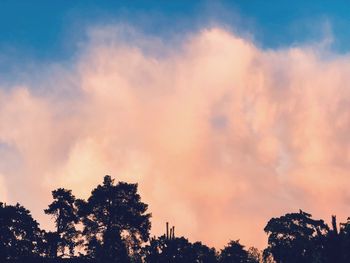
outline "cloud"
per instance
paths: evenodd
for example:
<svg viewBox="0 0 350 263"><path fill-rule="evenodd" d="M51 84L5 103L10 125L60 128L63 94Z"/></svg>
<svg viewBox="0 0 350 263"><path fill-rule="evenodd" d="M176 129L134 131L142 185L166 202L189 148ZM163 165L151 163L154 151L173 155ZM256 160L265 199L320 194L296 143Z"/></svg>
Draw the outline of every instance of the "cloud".
<svg viewBox="0 0 350 263"><path fill-rule="evenodd" d="M7 198L7 190L5 186L5 183L4 176L0 174L0 200L6 200Z"/></svg>
<svg viewBox="0 0 350 263"><path fill-rule="evenodd" d="M163 233L166 220L176 226L177 233L219 247L233 239L240 239L244 244L262 247L267 243L263 228L269 218L302 208L318 217L328 218L334 212L344 219L349 208L348 175L350 160L349 128L350 124L350 91L348 87L350 66L348 55L339 56L330 53L322 46L303 46L273 50L261 50L251 41L219 28L206 29L184 38L178 47L132 32L132 37L127 38L124 31L114 27L92 29L89 42L84 46L68 72L64 65L54 65L38 80L0 90L0 150L2 158L0 169L2 184L0 197L8 202L20 202L29 208L45 227L50 219L41 212L50 201L50 191L57 187L71 188L78 197L87 197L92 188L102 181L103 175L110 174L118 180L138 182L143 200L150 205L154 235Z"/></svg>

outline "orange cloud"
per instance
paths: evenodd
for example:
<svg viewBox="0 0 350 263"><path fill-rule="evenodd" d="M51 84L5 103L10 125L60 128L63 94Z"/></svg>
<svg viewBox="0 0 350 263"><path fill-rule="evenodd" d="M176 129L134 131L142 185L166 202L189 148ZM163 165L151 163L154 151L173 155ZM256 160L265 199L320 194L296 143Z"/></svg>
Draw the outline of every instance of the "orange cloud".
<svg viewBox="0 0 350 263"><path fill-rule="evenodd" d="M53 70L48 78L57 79L48 90L53 92L36 92L34 86L26 85L0 91L0 148L3 158L0 168L0 178L4 183L0 190L0 197L10 202L19 201L29 208L45 227L49 220L42 211L50 201L50 190L60 186L71 188L78 197L87 197L92 188L101 182L103 175L110 174L118 180L138 182L143 200L150 204L154 234L163 234L165 221L169 221L176 226L177 233L219 247L231 240L240 238L244 244L262 247L267 243L263 228L269 218L302 208L326 219L334 212L344 218L349 207L347 190L350 185L347 173L350 166L350 143L348 139L350 123L350 89L346 87L350 74L350 64L347 56L322 57L322 47L300 47L278 50L261 50L251 42L219 28L204 30L185 39L179 47L163 44L158 40L136 35L134 40L127 42L112 28L92 30L91 39L77 60L74 72L67 74L61 70ZM69 98L63 94L68 91L75 96Z"/></svg>

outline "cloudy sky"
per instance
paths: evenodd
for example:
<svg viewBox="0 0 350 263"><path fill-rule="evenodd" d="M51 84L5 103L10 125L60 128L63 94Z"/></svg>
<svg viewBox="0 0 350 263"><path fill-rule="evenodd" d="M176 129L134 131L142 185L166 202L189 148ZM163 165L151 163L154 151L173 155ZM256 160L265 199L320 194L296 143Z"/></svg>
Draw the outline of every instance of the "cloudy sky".
<svg viewBox="0 0 350 263"><path fill-rule="evenodd" d="M221 247L231 239L240 239L243 244L262 247L267 243L263 229L268 219L301 208L319 218L329 219L335 213L342 221L350 215L350 85L350 30L349 6L346 2L298 1L293 5L288 1L158 1L101 1L36 1L4 1L0 3L0 199L9 203L19 202L31 210L43 227L51 228L50 218L42 212L50 201L50 191L58 187L70 188L78 198L86 198L106 173L119 180L138 183L142 197L152 213L152 234L163 234L166 220L176 226L177 233L189 237L191 241L201 240L209 245Z"/></svg>

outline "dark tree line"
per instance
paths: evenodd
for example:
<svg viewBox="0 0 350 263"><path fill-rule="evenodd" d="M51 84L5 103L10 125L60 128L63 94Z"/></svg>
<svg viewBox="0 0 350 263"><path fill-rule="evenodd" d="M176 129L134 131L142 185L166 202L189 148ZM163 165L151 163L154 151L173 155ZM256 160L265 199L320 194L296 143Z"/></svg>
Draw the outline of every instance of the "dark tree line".
<svg viewBox="0 0 350 263"><path fill-rule="evenodd" d="M44 212L52 217L55 223L55 231L46 231L39 228L39 224L32 217L29 211L19 204L11 205L0 203L0 262L62 262L131 263L135 262L158 263L168 262L229 263L257 263L261 262L270 263L274 262L283 263L317 263L350 262L350 217L347 222L338 224L335 216L332 216L332 223L330 227L322 220L316 220L308 213L301 211L270 219L264 230L268 237L268 247L262 251L252 247L247 249L237 240L230 241L222 250L216 250L199 242L192 243L184 237L176 237L174 227L170 228L170 233L167 222L166 233L159 237L150 237L151 214L147 212L148 206L142 202L136 184L121 182L115 183L111 176L105 176L102 184L93 189L90 196L87 200L76 199L70 190L60 188L52 191L53 201Z"/></svg>

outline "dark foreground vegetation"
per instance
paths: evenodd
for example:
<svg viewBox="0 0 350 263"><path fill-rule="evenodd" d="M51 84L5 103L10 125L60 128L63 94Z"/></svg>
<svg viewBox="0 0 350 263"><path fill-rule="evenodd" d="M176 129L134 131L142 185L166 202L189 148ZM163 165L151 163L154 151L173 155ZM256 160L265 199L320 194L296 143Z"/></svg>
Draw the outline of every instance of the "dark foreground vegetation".
<svg viewBox="0 0 350 263"><path fill-rule="evenodd" d="M70 190L60 188L52 192L53 201L44 212L51 215L55 222L55 231L46 231L39 228L39 224L33 219L29 211L19 204L11 205L0 203L0 262L43 262L100 263L163 262L244 263L270 262L287 263L335 263L350 262L350 219L344 223L337 224L336 217L332 215L332 223L330 227L322 220L312 219L311 215L302 211L285 215L278 218L272 218L267 224L264 230L268 237L268 247L262 251L252 247L247 249L238 241L231 241L222 249L218 251L199 242L191 243L184 237L176 237L174 227L169 228L166 222L166 233L159 237L150 238L151 214L147 212L148 205L143 203L137 191L137 184L132 184L121 182L115 184L113 179L109 176L105 176L103 183L95 188L87 200L76 199Z"/></svg>

